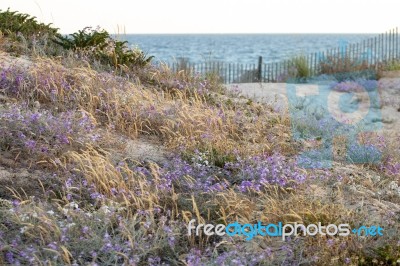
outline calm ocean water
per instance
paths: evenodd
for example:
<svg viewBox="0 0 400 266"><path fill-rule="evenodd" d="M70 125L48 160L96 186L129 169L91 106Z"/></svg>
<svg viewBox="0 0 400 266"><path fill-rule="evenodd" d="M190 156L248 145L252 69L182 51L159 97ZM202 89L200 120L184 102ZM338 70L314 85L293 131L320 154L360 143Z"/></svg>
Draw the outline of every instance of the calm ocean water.
<svg viewBox="0 0 400 266"><path fill-rule="evenodd" d="M260 56L262 55L265 63L288 59L296 55L313 53L336 47L349 43L356 43L364 40L370 37L376 36L376 34L201 34L161 35L155 34L153 35L126 35L125 38L130 44L137 45L149 55L154 55L156 61L170 62L174 62L179 58L186 58L191 62L195 63L213 61L219 61L235 63L255 64Z"/></svg>

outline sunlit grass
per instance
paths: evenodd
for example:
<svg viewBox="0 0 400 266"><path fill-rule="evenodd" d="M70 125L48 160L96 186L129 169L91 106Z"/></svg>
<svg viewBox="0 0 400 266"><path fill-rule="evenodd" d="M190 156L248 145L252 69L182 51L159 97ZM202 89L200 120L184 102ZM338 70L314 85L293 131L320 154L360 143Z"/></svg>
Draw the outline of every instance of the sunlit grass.
<svg viewBox="0 0 400 266"><path fill-rule="evenodd" d="M285 114L274 112L270 106L233 98L215 79L205 79L184 71L174 73L164 66L156 67L149 66L124 72L104 72L81 59L36 57L28 68L18 65L1 69L0 78L1 93L8 99L0 108L0 147L3 157L15 168L25 168L32 173L48 174L49 183L40 183L41 195L6 184L10 188L0 198L0 264L43 265L208 265L235 265L305 264L328 265L359 264L370 265L374 263L393 264L399 256L397 212L385 209L371 215L368 208L378 199L387 201L394 206L400 202L395 191L399 176L398 139L391 137L384 141L380 136L360 136L360 140L382 149L384 159L380 165L361 165L347 168L337 161L332 169L307 170L298 167L293 156L302 150L302 143L295 142L291 135L293 122L307 134L327 134L335 128L329 124L319 125L316 120L293 121ZM354 237L295 237L283 242L279 238L259 237L247 242L242 237L188 236L186 226L192 218L198 223L227 224L232 222L253 223L260 221L267 223L348 223L357 227L374 216L388 229L384 237L363 239ZM152 136L170 153L163 164L140 158L133 159L123 149L129 140L141 141ZM369 188L374 197L361 190L354 193L354 188Z"/></svg>

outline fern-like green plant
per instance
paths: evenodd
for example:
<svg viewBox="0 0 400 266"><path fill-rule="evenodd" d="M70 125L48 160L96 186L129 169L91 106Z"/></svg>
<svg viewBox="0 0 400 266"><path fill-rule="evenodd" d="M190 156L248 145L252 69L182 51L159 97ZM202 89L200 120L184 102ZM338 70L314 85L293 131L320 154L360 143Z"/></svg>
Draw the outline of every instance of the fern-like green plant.
<svg viewBox="0 0 400 266"><path fill-rule="evenodd" d="M69 36L57 36L54 41L56 43L60 45L65 49L71 50L70 49L74 50L90 48L96 48L102 51L107 45L107 41L110 37L109 33L104 30L95 30L90 27L85 27L84 29L72 34Z"/></svg>
<svg viewBox="0 0 400 266"><path fill-rule="evenodd" d="M27 38L32 37L38 37L46 35L50 37L57 36L58 34L58 28L54 28L49 24L40 23L36 21L36 17L33 17L27 14L22 14L15 11L11 11L8 8L7 11L0 10L0 30L6 37L8 36L21 34Z"/></svg>
<svg viewBox="0 0 400 266"><path fill-rule="evenodd" d="M140 66L142 67L150 63L151 61L154 57L152 56L147 56L144 52L137 48L136 49L132 49L127 46L128 42L126 41L116 41L114 42L113 57L113 62L115 67L119 66L117 65L122 65L130 67L131 66Z"/></svg>
<svg viewBox="0 0 400 266"><path fill-rule="evenodd" d="M148 56L142 51L138 49L129 49L127 41L120 41L113 39L107 31L103 30L94 29L87 27L68 36L59 36L53 41L65 49L70 50L86 52L88 55L101 62L115 67L128 66L126 67L140 66L144 66L150 63L153 57L154 56Z"/></svg>
<svg viewBox="0 0 400 266"><path fill-rule="evenodd" d="M107 31L99 29L94 29L90 27L85 28L67 36L60 35L57 28L51 27L51 24L45 24L37 22L35 17L26 14L22 14L8 9L7 11L0 11L0 33L4 36L21 43L26 44L26 48L30 49L42 39L43 46L47 46L47 40L52 40L53 46L67 50L72 50L76 52L82 52L90 58L98 60L102 63L116 67L127 66L127 67L140 66L144 66L150 63L153 57L147 55L142 51L138 49L129 49L127 41L120 41L113 39ZM54 50L49 53L54 54ZM49 52L46 49L45 53Z"/></svg>

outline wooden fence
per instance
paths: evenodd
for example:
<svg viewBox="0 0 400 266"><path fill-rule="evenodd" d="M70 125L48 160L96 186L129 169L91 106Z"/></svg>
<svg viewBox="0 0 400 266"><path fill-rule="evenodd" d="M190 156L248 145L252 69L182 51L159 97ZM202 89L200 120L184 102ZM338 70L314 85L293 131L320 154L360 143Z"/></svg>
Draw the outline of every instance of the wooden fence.
<svg viewBox="0 0 400 266"><path fill-rule="evenodd" d="M259 57L257 64L248 64L217 62L197 63L191 63L186 60L182 59L175 63L169 64L169 67L174 71L188 71L205 75L213 73L219 76L222 82L227 84L232 83L261 82L276 82L285 81L291 78L297 78L308 77L323 74L329 74L376 69L381 65L392 61L399 60L400 52L398 28L397 28L355 44L343 44L336 48L327 50L323 52L314 53L285 60L279 62L267 63L263 63L263 58Z"/></svg>

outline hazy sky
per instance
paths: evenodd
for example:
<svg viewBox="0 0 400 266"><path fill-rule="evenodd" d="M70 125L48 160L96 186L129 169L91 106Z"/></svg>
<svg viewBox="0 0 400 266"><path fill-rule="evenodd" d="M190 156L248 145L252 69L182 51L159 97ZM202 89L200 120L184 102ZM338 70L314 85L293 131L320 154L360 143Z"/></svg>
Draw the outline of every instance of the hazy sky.
<svg viewBox="0 0 400 266"><path fill-rule="evenodd" d="M274 0L114 0L110 1L101 0L0 0L0 9L4 10L10 7L11 9L34 15L41 21L48 23L52 23L64 33L72 33L86 26L100 26L112 33L234 33L319 33L323 32L334 33L379 33L398 26L400 21L398 14L398 0Z"/></svg>

